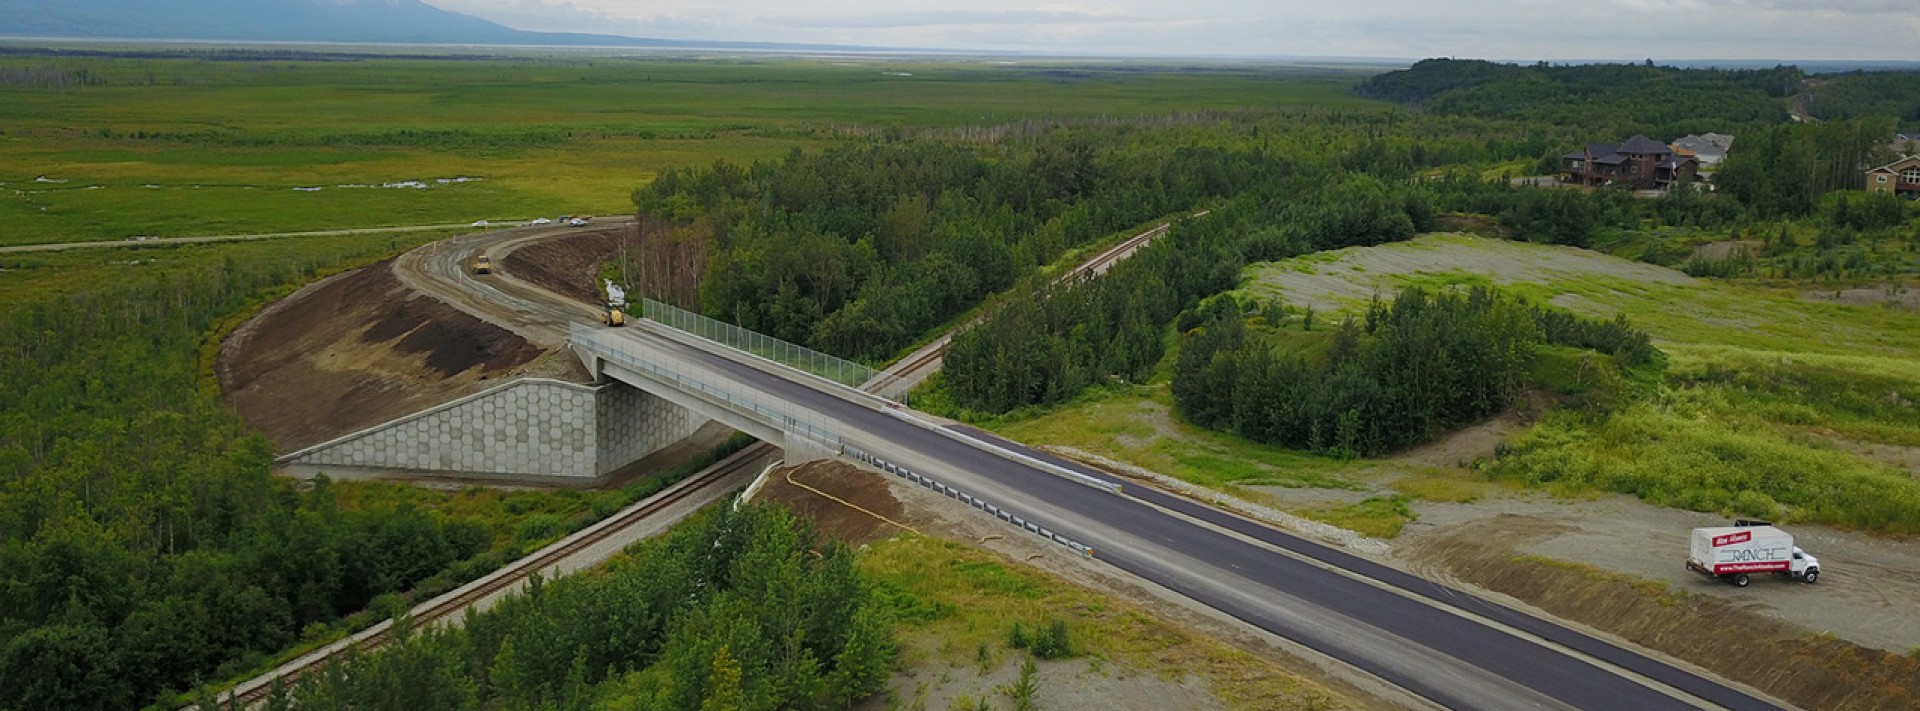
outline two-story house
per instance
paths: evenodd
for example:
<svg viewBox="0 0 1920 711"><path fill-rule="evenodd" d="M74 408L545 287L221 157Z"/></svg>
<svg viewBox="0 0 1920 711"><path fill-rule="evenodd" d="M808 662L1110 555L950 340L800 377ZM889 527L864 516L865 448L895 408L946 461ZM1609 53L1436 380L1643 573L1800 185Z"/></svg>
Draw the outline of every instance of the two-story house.
<svg viewBox="0 0 1920 711"><path fill-rule="evenodd" d="M1913 155L1866 171L1865 180L1865 189L1871 192L1889 192L1912 199L1920 199L1920 155Z"/></svg>
<svg viewBox="0 0 1920 711"><path fill-rule="evenodd" d="M1665 190L1678 183L1692 182L1698 169L1698 163L1691 157L1677 155L1671 147L1642 135L1636 135L1621 144L1589 144L1583 151L1566 154L1563 158L1563 181L1572 184L1591 186L1617 186L1635 190Z"/></svg>

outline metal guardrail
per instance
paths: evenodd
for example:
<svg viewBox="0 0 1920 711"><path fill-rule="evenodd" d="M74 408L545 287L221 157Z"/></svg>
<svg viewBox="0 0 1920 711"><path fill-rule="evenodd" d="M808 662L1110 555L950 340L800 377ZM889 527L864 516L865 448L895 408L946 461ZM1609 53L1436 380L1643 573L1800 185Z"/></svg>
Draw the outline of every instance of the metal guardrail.
<svg viewBox="0 0 1920 711"><path fill-rule="evenodd" d="M935 492L959 501L1012 525L1089 557L1093 556L1093 548L1005 510L984 500L846 443L836 433L814 425L789 413L768 408L754 401L741 398L726 390L686 376L671 368L653 362L594 337L592 329L576 323L571 329L570 338L575 344L586 346L605 356L608 360L684 389L707 396L721 404L764 418L778 428L805 436L844 456L848 456ZM976 446L983 446L1044 469L1061 471L1098 488L1118 493L1119 486L1018 454L989 443L970 440ZM960 435L939 427L931 427L935 432L959 439Z"/></svg>
<svg viewBox="0 0 1920 711"><path fill-rule="evenodd" d="M842 454L866 463L882 471L966 504L1016 527L1068 548L1086 557L1094 557L1093 548L998 507L981 498L970 495L927 476L898 465L853 446L843 444L839 450Z"/></svg>
<svg viewBox="0 0 1920 711"><path fill-rule="evenodd" d="M694 335L813 374L850 387L858 388L881 374L872 368L711 318L651 299L642 299L642 315L646 318Z"/></svg>
<svg viewBox="0 0 1920 711"><path fill-rule="evenodd" d="M590 347L611 361L661 380L687 391L700 394L718 403L764 419L782 431L799 434L827 446L838 452L842 444L840 437L836 432L817 426L790 413L767 407L753 400L740 397L729 391L685 375L672 368L658 364L593 337L590 331L576 325L569 338L575 343Z"/></svg>

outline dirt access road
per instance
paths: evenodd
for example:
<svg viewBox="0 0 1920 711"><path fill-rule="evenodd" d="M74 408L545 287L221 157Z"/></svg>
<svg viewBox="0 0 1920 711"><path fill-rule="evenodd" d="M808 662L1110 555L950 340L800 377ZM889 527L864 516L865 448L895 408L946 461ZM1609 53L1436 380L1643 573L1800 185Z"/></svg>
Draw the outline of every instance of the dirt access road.
<svg viewBox="0 0 1920 711"><path fill-rule="evenodd" d="M465 271L473 255L487 250L501 256L530 244L558 263L585 264L606 256L625 229L618 219L611 226L519 228L462 236L411 251L401 257L319 281L268 307L233 333L222 346L217 371L225 398L283 452L331 439L489 387L498 379L523 375L578 379L586 375L572 355L563 352L566 318L596 318L585 303L575 312L549 298L515 299L551 313L543 320L503 309L476 294L526 288L505 274L476 277ZM472 284L455 289L449 283Z"/></svg>
<svg viewBox="0 0 1920 711"><path fill-rule="evenodd" d="M480 319L504 327L518 335L551 351L566 347L569 323L578 321L595 322L601 317L598 309L560 295L540 285L519 279L499 268L513 251L530 244L578 234L585 229L566 226L502 230L458 237L411 250L394 261L393 272L402 284ZM491 274L475 275L470 267L479 256L487 256L496 267ZM632 217L611 219L595 225L599 229L622 229L634 223Z"/></svg>

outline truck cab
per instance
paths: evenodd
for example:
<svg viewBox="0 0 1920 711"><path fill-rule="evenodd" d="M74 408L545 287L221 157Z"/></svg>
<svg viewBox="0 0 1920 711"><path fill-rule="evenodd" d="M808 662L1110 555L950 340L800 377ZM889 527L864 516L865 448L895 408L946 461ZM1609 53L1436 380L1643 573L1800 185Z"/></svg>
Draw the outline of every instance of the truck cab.
<svg viewBox="0 0 1920 711"><path fill-rule="evenodd" d="M1808 583L1816 582L1820 573L1818 557L1806 553L1796 545L1792 550L1792 555L1789 569L1781 574L1788 577Z"/></svg>

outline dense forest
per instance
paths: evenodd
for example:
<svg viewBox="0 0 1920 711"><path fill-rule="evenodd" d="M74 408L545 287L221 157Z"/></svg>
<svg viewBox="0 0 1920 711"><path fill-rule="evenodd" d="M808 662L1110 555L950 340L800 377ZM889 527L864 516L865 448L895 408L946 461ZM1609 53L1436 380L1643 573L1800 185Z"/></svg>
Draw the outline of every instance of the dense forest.
<svg viewBox="0 0 1920 711"><path fill-rule="evenodd" d="M1204 297L1235 286L1241 268L1249 262L1274 260L1318 250L1403 240L1432 227L1432 209L1425 194L1404 185L1392 186L1365 175L1351 175L1306 199L1290 202L1281 199L1292 181L1281 180L1249 192L1202 218L1182 219L1166 235L1097 279L1061 284L1044 283L1014 299L976 326L960 331L948 348L945 368L949 394L960 408L985 412L1002 412L1027 405L1060 403L1095 383L1113 380L1141 382L1164 357L1164 330L1177 314Z"/></svg>
<svg viewBox="0 0 1920 711"><path fill-rule="evenodd" d="M341 660L287 688L276 689L266 708L394 710L645 708L678 711L841 710L877 691L889 675L895 647L889 608L854 564L854 553L843 544L823 539L804 521L783 509L759 504L735 510L724 506L675 528L667 537L641 544L603 571L542 583L484 613L470 614L462 626L408 634L378 651Z"/></svg>
<svg viewBox="0 0 1920 711"><path fill-rule="evenodd" d="M0 600L0 709L136 708L174 702L175 693L256 670L292 645L324 642L488 571L654 490L681 471L609 492L427 492L398 484L282 480L270 474L271 447L220 400L210 372L218 337L267 300L333 271L390 256L398 247L386 237L340 237L289 243L128 251L101 270L84 257L9 256L3 268L29 277L72 269L83 276L55 282L45 292L0 304Z"/></svg>
<svg viewBox="0 0 1920 711"><path fill-rule="evenodd" d="M1514 65L1477 60L1427 59L1406 70L1375 75L1354 88L1358 95L1412 105L1433 113L1576 127L1593 134L1592 141L1620 140L1637 132L1670 139L1689 133L1738 133L1747 128L1786 121L1789 97L1800 92L1805 74L1797 68L1783 66L1765 70L1682 69L1646 64Z"/></svg>
<svg viewBox="0 0 1920 711"><path fill-rule="evenodd" d="M889 357L931 329L1067 252L1148 220L1191 212L1263 185L1285 185L1302 196L1320 193L1312 177L1356 171L1398 180L1435 167L1479 160L1529 158L1554 149L1560 139L1541 132L1519 135L1497 131L1482 122L1429 117L1411 121L1395 113L1304 111L1112 124L1042 123L994 140L880 139L743 167L722 161L707 169L668 172L633 196L641 222L641 245L616 269L633 280L640 294L696 308L706 315L843 356L868 360ZM1325 201L1318 208L1328 225L1340 219L1355 224L1372 219L1372 202ZM1343 193L1369 200L1391 191L1386 182L1372 181ZM1316 240L1342 239L1348 225L1331 225Z"/></svg>
<svg viewBox="0 0 1920 711"><path fill-rule="evenodd" d="M670 171L634 195L642 220L642 239L626 269L646 296L683 304L751 329L860 360L889 356L925 332L1066 250L1119 229L1239 191L1247 180L1246 157L1202 149L1170 151L1149 162L1116 153L1083 132L1050 131L1031 140L991 146L935 141L858 143L742 168L723 162L704 170Z"/></svg>
<svg viewBox="0 0 1920 711"><path fill-rule="evenodd" d="M1362 318L1347 318L1331 329L1331 336L1309 352L1283 350L1275 334L1290 323L1283 309L1220 296L1182 319L1195 324L1184 332L1172 382L1176 406L1188 420L1257 441L1348 457L1378 454L1425 442L1431 437L1504 411L1521 394L1527 370L1541 344L1564 345L1603 351L1626 367L1647 364L1659 357L1648 336L1621 321L1593 321L1555 310L1528 306L1483 287L1456 293L1407 288L1387 303L1376 297ZM1300 320L1300 328L1312 328L1312 321Z"/></svg>
<svg viewBox="0 0 1920 711"><path fill-rule="evenodd" d="M1810 82L1807 110L1812 116L1824 120L1882 117L1895 119L1903 132L1920 135L1920 72L1853 72L1844 74L1819 76Z"/></svg>
<svg viewBox="0 0 1920 711"><path fill-rule="evenodd" d="M1597 142L1643 133L1664 139L1711 131L1739 134L1785 121L1795 99L1809 116L1820 120L1889 119L1904 132L1920 133L1920 72L1885 71L1811 75L1791 66L1747 70L1689 69L1643 64L1524 65L1465 59L1426 59L1405 70L1379 74L1354 86L1357 95L1405 104L1434 113L1568 126L1615 138L1593 138Z"/></svg>
<svg viewBox="0 0 1920 711"><path fill-rule="evenodd" d="M491 547L490 530L407 505L351 509L339 505L327 482L302 492L269 475L270 446L198 385L195 366L203 332L274 285L309 279L322 264L270 259L205 264L155 278L104 285L10 309L0 319L0 600L0 709L135 708L232 665L275 653L313 626L362 609L377 596L406 590Z"/></svg>
<svg viewBox="0 0 1920 711"><path fill-rule="evenodd" d="M1886 146L1893 134L1893 120L1884 118L1867 118L1812 124L1787 124L1754 129L1741 136L1722 168L1713 176L1716 185L1759 217L1802 217L1814 211L1821 196L1839 190L1860 190L1863 186L1863 170L1894 159Z"/></svg>

